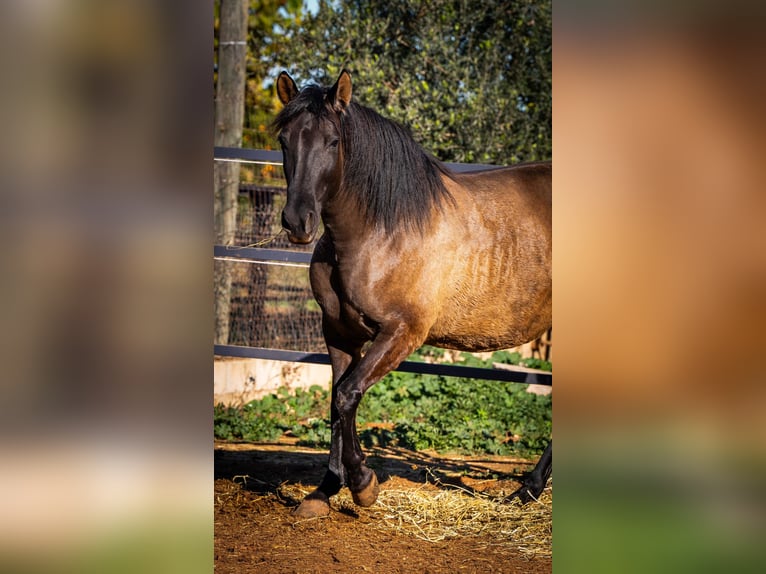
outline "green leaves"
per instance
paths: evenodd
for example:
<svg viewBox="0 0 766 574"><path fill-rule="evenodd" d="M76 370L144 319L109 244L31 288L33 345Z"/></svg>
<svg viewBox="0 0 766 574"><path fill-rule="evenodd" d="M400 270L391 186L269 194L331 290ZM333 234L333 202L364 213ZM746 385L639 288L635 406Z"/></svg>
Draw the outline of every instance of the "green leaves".
<svg viewBox="0 0 766 574"><path fill-rule="evenodd" d="M480 453L531 456L541 453L551 435L551 397L527 393L523 385L449 377L423 376L395 372L388 375L369 390L363 399L357 415L357 423L360 439L366 447L395 445L416 450L430 449L475 454ZM217 406L215 410L215 433L217 438L259 441L273 441L285 433L299 438L299 444L327 449L330 441L329 408L329 392L313 386L309 391L296 390L293 394L284 389L240 409ZM498 352L487 361L465 354L462 364L481 366L494 362L528 363L516 353ZM410 359L429 357L444 353L440 349L426 348Z"/></svg>
<svg viewBox="0 0 766 574"><path fill-rule="evenodd" d="M275 441L287 432L300 436L310 434L319 444L325 436L319 430L319 426L328 428L326 441L329 445L329 392L316 385L307 390L298 389L292 394L287 388L280 388L277 393L268 395L259 400L254 400L241 407L228 407L217 404L214 409L214 437L225 440Z"/></svg>
<svg viewBox="0 0 766 574"><path fill-rule="evenodd" d="M419 142L442 160L504 164L525 160L550 159L551 153L551 0L486 1L481 3L457 2L451 0L367 0L363 2L322 3L316 15L306 17L292 42L294 49L278 55L280 67L289 67L301 81L311 78L331 84L341 67L348 67L352 73L357 101L412 128Z"/></svg>
<svg viewBox="0 0 766 574"><path fill-rule="evenodd" d="M394 423L394 430L401 446L409 446L419 449L430 448L439 451L454 451L472 454L479 453L531 455L542 451L551 434L551 398L526 393L521 385L509 385L497 382L427 376L410 376L407 381L385 379L370 389L359 410L358 421L361 426L373 420ZM393 384L406 388L408 400L404 402L392 398L391 388Z"/></svg>

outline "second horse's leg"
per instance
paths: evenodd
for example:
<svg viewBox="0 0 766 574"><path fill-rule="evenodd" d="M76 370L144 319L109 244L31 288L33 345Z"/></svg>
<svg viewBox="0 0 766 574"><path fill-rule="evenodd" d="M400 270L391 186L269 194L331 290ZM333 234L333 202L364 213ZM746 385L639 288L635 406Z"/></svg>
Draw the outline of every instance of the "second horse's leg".
<svg viewBox="0 0 766 574"><path fill-rule="evenodd" d="M551 474L552 470L552 440L551 440L534 468L525 479L521 487L508 498L508 501L518 498L523 504L540 497Z"/></svg>

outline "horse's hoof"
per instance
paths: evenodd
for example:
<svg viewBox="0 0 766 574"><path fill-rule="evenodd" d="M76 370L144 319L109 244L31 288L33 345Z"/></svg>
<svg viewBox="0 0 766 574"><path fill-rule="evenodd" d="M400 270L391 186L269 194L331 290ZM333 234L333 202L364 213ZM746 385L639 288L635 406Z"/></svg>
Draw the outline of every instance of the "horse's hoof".
<svg viewBox="0 0 766 574"><path fill-rule="evenodd" d="M524 483L521 487L508 497L504 502L509 503L516 499L518 499L522 505L529 503L533 500L537 500L543 493L545 485L533 484L535 483L530 484Z"/></svg>
<svg viewBox="0 0 766 574"><path fill-rule="evenodd" d="M299 506L292 513L294 517L304 519L327 516L330 511L330 507L328 503L323 500L314 498L312 499L307 498L303 500Z"/></svg>
<svg viewBox="0 0 766 574"><path fill-rule="evenodd" d="M374 472L371 472L371 479L367 486L357 492L352 492L353 499L356 505L363 507L368 507L373 505L377 499L379 492L379 486L377 478Z"/></svg>
<svg viewBox="0 0 766 574"><path fill-rule="evenodd" d="M524 505L533 500L532 494L527 487L521 487L502 502L508 504L517 499L519 500L520 504Z"/></svg>

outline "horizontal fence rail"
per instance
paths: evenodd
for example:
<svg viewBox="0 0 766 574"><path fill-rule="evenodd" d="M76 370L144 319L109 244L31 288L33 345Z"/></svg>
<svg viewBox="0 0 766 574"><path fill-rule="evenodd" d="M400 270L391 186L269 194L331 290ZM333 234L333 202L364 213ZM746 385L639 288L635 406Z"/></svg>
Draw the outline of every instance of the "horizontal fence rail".
<svg viewBox="0 0 766 574"><path fill-rule="evenodd" d="M404 361L394 370L400 372L481 379L524 384L552 385L552 373L510 365L504 368L484 368L450 364ZM312 253L277 249L270 249L247 246L232 246L214 245L214 259L226 261L247 262L259 264L306 267L310 264ZM214 355L222 357L249 358L326 365L330 365L329 355L325 353L307 352L268 348L231 345L214 345ZM238 161L254 163L281 164L283 155L278 151L220 147L214 147L214 159L222 161ZM458 164L448 163L447 166L455 172L465 172L496 167L488 165L474 164Z"/></svg>
<svg viewBox="0 0 766 574"><path fill-rule="evenodd" d="M312 257L312 253L308 252L300 252L276 249L270 249L249 247L227 246L216 245L214 248L214 259L223 260L233 260L245 262L270 263L293 265L304 267L308 267Z"/></svg>
<svg viewBox="0 0 766 574"><path fill-rule="evenodd" d="M513 366L508 369L498 369L474 367L460 365L404 361L394 370L399 372L491 380L506 382L530 384L551 385L552 374L543 372L531 370L511 370ZM331 365L329 355L325 353L311 353L296 351L225 345L214 345L214 354L219 356L263 359L324 365Z"/></svg>
<svg viewBox="0 0 766 574"><path fill-rule="evenodd" d="M241 148L219 147L217 145L214 149L214 159L228 161L244 161L256 163L282 164L282 153L279 151Z"/></svg>
<svg viewBox="0 0 766 574"><path fill-rule="evenodd" d="M227 161L237 161L261 164L282 164L282 155L281 151L240 148L220 147L216 146L214 149L214 160ZM445 162L445 165L455 172L460 173L502 167L485 164L471 164L453 163Z"/></svg>

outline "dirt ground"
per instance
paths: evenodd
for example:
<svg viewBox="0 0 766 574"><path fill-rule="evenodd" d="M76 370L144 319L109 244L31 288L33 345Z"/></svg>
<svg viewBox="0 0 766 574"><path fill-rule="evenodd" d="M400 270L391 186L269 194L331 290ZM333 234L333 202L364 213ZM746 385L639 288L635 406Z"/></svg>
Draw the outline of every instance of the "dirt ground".
<svg viewBox="0 0 766 574"><path fill-rule="evenodd" d="M305 574L339 572L368 572L378 574L403 574L472 572L493 573L532 573L551 572L550 553L521 552L512 541L483 536L468 536L434 542L382 527L381 511L374 504L369 510L338 501L344 492L333 498L331 515L320 519L298 520L290 514L302 497L320 482L325 470L328 453L284 444L264 445L221 443L215 444L215 569L216 573ZM499 496L507 495L515 490L523 473L533 468L533 461L496 457L474 458L452 457L388 449L368 453L368 465L376 471L382 492L388 489L439 489L451 485Z"/></svg>

